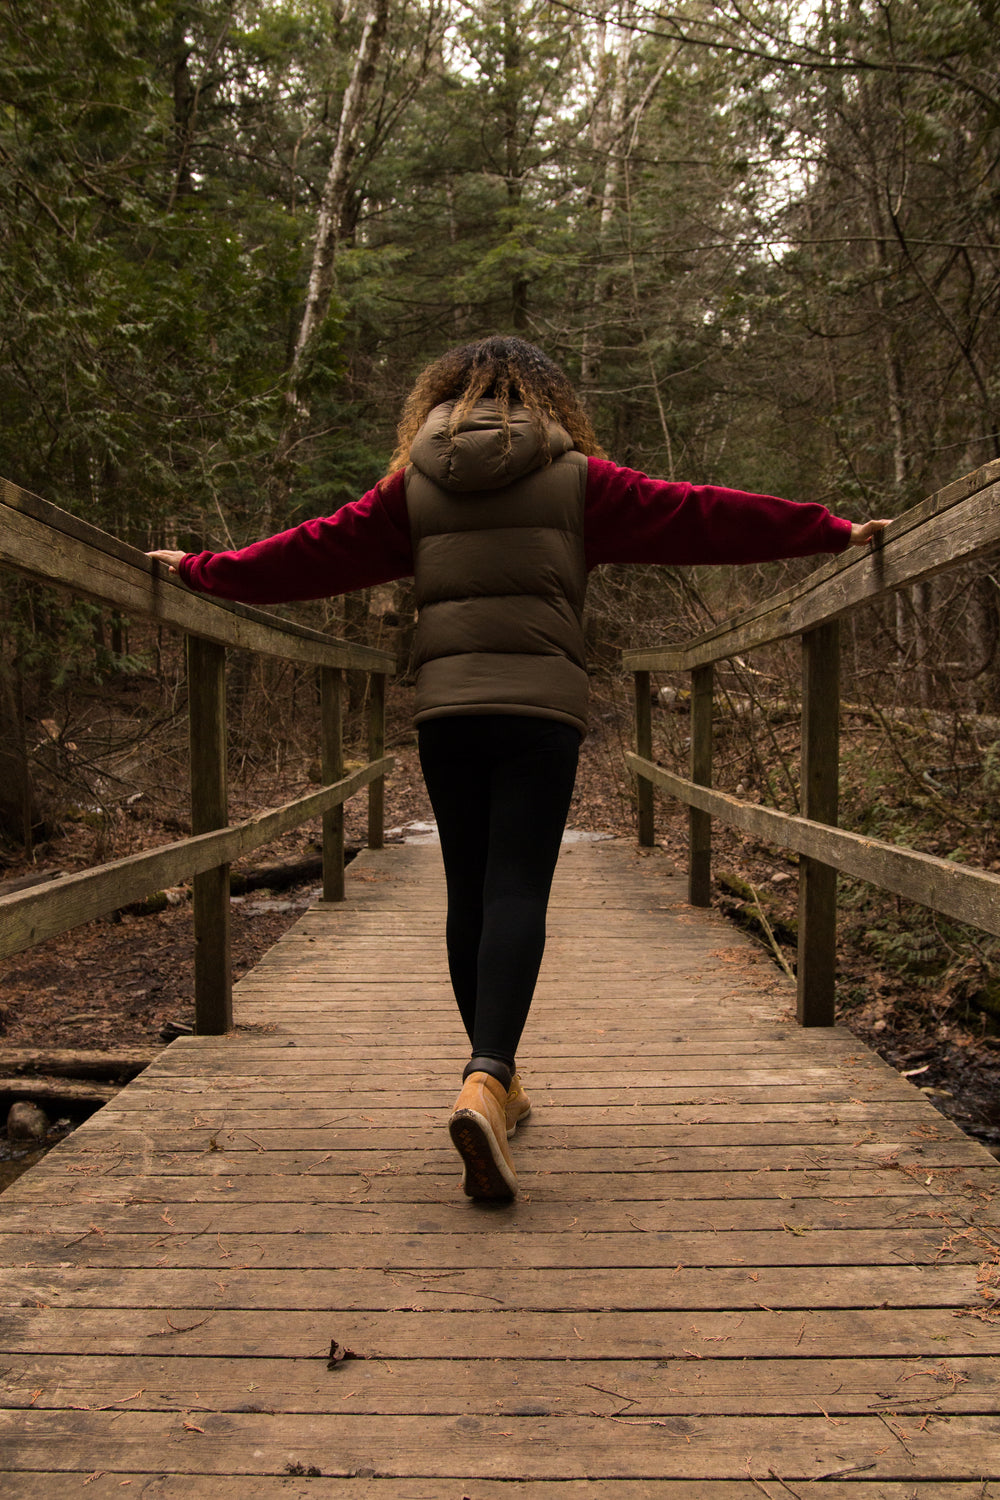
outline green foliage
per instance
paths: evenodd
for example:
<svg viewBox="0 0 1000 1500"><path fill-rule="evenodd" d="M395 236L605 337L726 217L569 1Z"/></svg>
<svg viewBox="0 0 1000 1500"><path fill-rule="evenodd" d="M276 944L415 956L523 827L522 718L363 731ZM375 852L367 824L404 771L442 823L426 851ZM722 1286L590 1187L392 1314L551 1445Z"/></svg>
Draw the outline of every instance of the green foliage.
<svg viewBox="0 0 1000 1500"><path fill-rule="evenodd" d="M870 929L865 934L866 945L879 961L889 963L914 983L921 986L930 985L940 978L947 963L947 951L933 930L929 930L924 920L918 925L907 925L897 922L887 929Z"/></svg>
<svg viewBox="0 0 1000 1500"><path fill-rule="evenodd" d="M240 508L250 464L273 444L279 416L285 330L296 304L297 238L281 202L271 202L241 173L203 174L178 138L184 94L178 79L203 51L205 75L213 68L210 36L226 12L209 9L187 19L192 31L179 30L182 13L165 4L65 6L54 29L46 16L12 29L0 130L6 171L0 192L0 397L7 417L0 438L0 471L142 545L167 528L197 535L209 510ZM202 76L200 106L206 126L224 119L221 81Z"/></svg>
<svg viewBox="0 0 1000 1500"><path fill-rule="evenodd" d="M595 23L555 7L485 0L450 25L429 4L399 4L374 87L339 250L337 296L303 376L312 432L296 448L280 495L271 471L320 198L361 20L320 0L182 7L165 0L76 0L44 14L8 3L0 11L0 401L0 471L126 534L229 540L252 535L259 523L342 501L383 467L398 401L416 368L446 344L494 328L524 328L580 375L605 441L619 459L649 470L834 501L854 512L905 505L954 469L956 443L973 463L997 448L996 263L985 251L997 234L997 18L989 6L897 0L820 17L805 41L786 7L680 7L670 37L632 31L625 12Z"/></svg>
<svg viewBox="0 0 1000 1500"><path fill-rule="evenodd" d="M182 6L171 0L76 0L42 12L4 0L0 19L0 472L135 540L226 544L350 498L382 472L400 400L417 368L448 344L497 328L521 330L545 344L579 380L612 456L650 472L827 500L851 514L897 509L1000 449L997 231L1000 109L994 65L1000 22L991 6L896 0L819 14L808 33L787 6L682 5L662 36L654 23L637 32L626 9L592 20L558 7L488 0L448 17L427 0L399 0L373 86L338 241L335 297L300 380L310 426L276 473L289 367L343 93L356 55L361 16L321 0Z"/></svg>

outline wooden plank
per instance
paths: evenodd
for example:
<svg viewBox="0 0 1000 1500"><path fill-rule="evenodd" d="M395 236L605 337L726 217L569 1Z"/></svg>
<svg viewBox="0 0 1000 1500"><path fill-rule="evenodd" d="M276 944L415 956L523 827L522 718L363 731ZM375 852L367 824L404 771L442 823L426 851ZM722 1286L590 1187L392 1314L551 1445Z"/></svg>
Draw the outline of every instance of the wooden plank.
<svg viewBox="0 0 1000 1500"><path fill-rule="evenodd" d="M838 1429L822 1411L807 1417L720 1417L700 1424L678 1415L652 1422L583 1411L562 1413L536 1401L514 1423L506 1412L483 1418L420 1415L382 1416L374 1453L370 1418L348 1414L157 1412L112 1411L11 1413L0 1416L0 1435L11 1467L61 1469L84 1449L96 1471L146 1468L193 1475L287 1473L289 1454L304 1459L293 1473L315 1468L328 1477L435 1475L454 1482L509 1476L512 1471L528 1481L573 1478L582 1468L592 1482L622 1476L623 1426L628 1428L627 1467L634 1478L739 1479L758 1469L765 1474L777 1448L784 1482L807 1482L830 1472L872 1471L879 1478L913 1481L915 1471L927 1477L979 1479L992 1468L1000 1433L1000 1417L953 1414L923 1423L871 1414L841 1420Z"/></svg>
<svg viewBox="0 0 1000 1500"><path fill-rule="evenodd" d="M829 828L778 810L748 803L718 791L709 791L648 761L638 766L636 757L627 751L625 760L636 774L642 774L668 794L774 846L788 848L954 918L1000 937L1000 876L843 830Z"/></svg>
<svg viewBox="0 0 1000 1500"><path fill-rule="evenodd" d="M785 1107L781 1121L772 1126L766 1116L782 1107L767 1101L740 1114L719 1107L713 1111L698 1105L658 1110L670 1129L666 1135L655 1126L593 1129L593 1116L603 1113L598 1106L571 1108L548 1104L536 1094L530 1127L526 1121L520 1137L526 1149L599 1152L613 1150L636 1166L641 1152L651 1153L713 1151L728 1179L757 1181L757 1192L764 1192L764 1175L777 1169L761 1161L743 1169L725 1153L750 1141L783 1159L781 1174L857 1171L871 1179L873 1171L898 1173L898 1181L932 1175L936 1190L954 1191L963 1171L970 1182L996 1167L996 1157L958 1131L938 1129L906 1113L887 1121L885 1105L859 1106L850 1118L840 1105L835 1113L818 1106ZM203 1148L215 1151L208 1139L245 1130L279 1130L284 1108L297 1112L289 1119L289 1131L323 1131L317 1138L328 1146L388 1149L404 1139L409 1150L437 1149L450 1103L420 1111L418 1136L414 1137L412 1113L386 1107L397 1102L389 1095L373 1096L356 1116L333 1096L308 1095L309 1109L302 1110L302 1098L243 1095L221 1099L216 1084L214 1106L191 1090L180 1090L174 1113L168 1119L169 1098L160 1101L150 1122L118 1094L107 1126L97 1125L87 1136L58 1158L76 1172L85 1172L105 1157L149 1150L154 1139L176 1147L202 1133ZM703 1157L675 1177L699 1179L713 1169ZM641 1119L647 1108L639 1099L620 1114ZM288 1148L303 1138L287 1135L282 1142ZM800 1153L795 1162L788 1159L796 1146ZM832 1149L838 1152L838 1162L828 1160Z"/></svg>
<svg viewBox="0 0 1000 1500"><path fill-rule="evenodd" d="M674 1221L659 1222L660 1210L654 1206L666 1196L678 1206L678 1225L684 1221L684 1204L720 1200L734 1204L730 1218L749 1212L745 1204L779 1198L794 1202L813 1196L807 1190L809 1182L828 1182L828 1196L848 1218L849 1197L922 1197L932 1218L931 1203L947 1205L956 1196L971 1195L977 1222L993 1223L988 1194L995 1188L996 1163L986 1154L960 1162L898 1166L893 1153L862 1168L856 1158L852 1167L814 1165L778 1171L706 1168L702 1171L636 1170L635 1157L624 1157L623 1166L630 1166L628 1196L613 1201L649 1204L635 1228L670 1228ZM156 1201L212 1201L221 1191L229 1202L275 1200L284 1176L290 1202L356 1202L358 1174L320 1170L317 1155L295 1154L300 1170L290 1176L272 1152L257 1150L217 1160L218 1171L188 1177L180 1160L175 1172L158 1171L154 1190ZM130 1201L143 1191L142 1168L158 1154L146 1143L130 1152L109 1142L108 1149L73 1161L46 1186L58 1201ZM593 1209L602 1192L614 1188L615 1173L550 1173L544 1194L524 1202L521 1217L550 1214L561 1228L560 1208L573 1179L597 1231L605 1224L605 1212ZM394 1175L401 1199L421 1189L419 1165L436 1180L456 1164L446 1153L412 1156L409 1171L400 1162ZM532 1149L526 1135L518 1152L523 1164L544 1162L543 1148ZM611 1214L618 1229L631 1223L623 1208ZM164 1148L157 1165L182 1155ZM562 1162L567 1149L559 1140L552 1147ZM204 1154L218 1157L207 1134ZM25 1202L36 1201L27 1186L21 1190ZM916 1203L911 1210L916 1217L925 1209ZM861 1174L852 1189L851 1170ZM266 1164L252 1159L267 1154ZM862 1175L868 1170L868 1193ZM322 1153L333 1161L334 1152Z"/></svg>
<svg viewBox="0 0 1000 1500"><path fill-rule="evenodd" d="M662 1111L664 1124L648 1121L647 1111L625 1110L618 1124L603 1117L609 1112L598 1107L569 1109L537 1099L530 1129L545 1146L569 1146L571 1136L577 1147L639 1151L719 1147L739 1144L753 1124L755 1145L771 1147L794 1145L821 1151L831 1146L856 1147L861 1139L883 1151L887 1160L897 1150L931 1141L967 1144L957 1128L938 1131L927 1126L915 1115L906 1116L894 1128L881 1121L879 1128L814 1112L811 1123L805 1118L787 1122L760 1121L749 1111L722 1123L705 1119L693 1111ZM213 1107L196 1104L189 1110L169 1097L155 1108L102 1111L83 1139L69 1143L70 1151L104 1151L112 1143L160 1141L169 1149L181 1149L184 1142L199 1142L204 1149L206 1127L227 1141L241 1131L253 1130L272 1145L317 1146L331 1142L344 1147L383 1149L404 1141L413 1149L427 1142L424 1130L433 1130L445 1112L421 1112L421 1134L415 1137L409 1114L385 1115L367 1121L347 1109L325 1109L304 1105L292 1095L277 1101L270 1112L222 1099ZM757 1176L766 1169L760 1164L753 1174ZM522 1139L529 1138L527 1122ZM766 1116L772 1106L758 1112Z"/></svg>
<svg viewBox="0 0 1000 1500"><path fill-rule="evenodd" d="M792 1183L788 1193L754 1197L751 1178L731 1182L718 1173L694 1192L679 1191L650 1202L607 1205L587 1201L587 1243L582 1243L563 1204L533 1198L518 1217L518 1234L526 1238L517 1265L556 1264L561 1255L568 1264L660 1265L669 1259L669 1235L736 1235L758 1260L767 1248L755 1235L785 1233L801 1239L807 1233L837 1231L847 1246L846 1231L880 1231L882 1262L895 1266L905 1242L897 1242L897 1231L926 1229L934 1241L935 1263L951 1265L957 1257L976 1262L998 1228L998 1208L943 1192L930 1203L918 1185L883 1197L857 1180L845 1187L837 1178ZM226 1178L224 1218L213 1221L204 1207L219 1203L219 1185L198 1192L183 1181L156 1194L156 1204L115 1194L69 1193L64 1201L29 1202L7 1214L0 1244L13 1265L158 1265L165 1233L185 1265L217 1265L219 1252L211 1230L224 1235L227 1253L233 1254L244 1238L279 1233L261 1206L282 1201L295 1206L298 1238L319 1235L332 1209L343 1233L363 1225L351 1182L306 1179L297 1192L276 1176L248 1179ZM413 1208L386 1202L377 1209L379 1235L386 1263L444 1265L459 1250L437 1236L457 1236L469 1229L438 1201L420 1210L419 1248L406 1238L413 1228ZM308 1265L320 1264L335 1243L341 1265L352 1256L351 1240L335 1238L305 1250L292 1241L273 1242L272 1253L309 1256ZM100 1210L102 1230L76 1230L83 1202ZM354 1248L355 1263L368 1264L373 1251ZM712 1253L732 1257L736 1252L727 1244ZM977 1233L968 1234L971 1210Z"/></svg>
<svg viewBox="0 0 1000 1500"><path fill-rule="evenodd" d="M320 1142L280 1151L281 1136L257 1126L238 1131L207 1120L201 1132L108 1140L102 1148L64 1160L64 1172L74 1177L103 1172L121 1182L134 1177L137 1162L147 1162L149 1174L158 1178L226 1177L249 1192L249 1179L295 1175L317 1181L378 1175L390 1167L402 1190L419 1191L422 1177L438 1179L456 1166L444 1138L406 1149L386 1143L356 1150L329 1132ZM668 1152L654 1148L593 1148L567 1144L565 1139L535 1145L524 1136L519 1156L527 1180L558 1152L558 1167L544 1166L545 1181L533 1183L533 1190L546 1199L564 1194L561 1178L571 1177L585 1198L595 1196L602 1180L613 1180L615 1172L631 1175L635 1200L656 1190L656 1178L678 1205L677 1224L684 1223L684 1203L717 1200L735 1205L724 1218L727 1226L745 1212L742 1204L777 1199L828 1198L834 1194L866 1198L864 1176L851 1177L852 1153L844 1149L833 1162L816 1154L817 1165L804 1165L804 1155L782 1165L748 1168L749 1152L740 1161L725 1165L727 1150L721 1148L682 1167L683 1147ZM936 1198L967 1190L966 1181L977 1185L990 1166L955 1159L953 1153L941 1151L936 1162L923 1157L899 1164L898 1149L882 1147L885 1156L873 1155L869 1168L869 1192L891 1192L893 1197L931 1187ZM168 1182L156 1182L160 1197L170 1192ZM984 1209L981 1222L994 1222L994 1215ZM817 1182L827 1191L809 1192ZM848 1217L845 1204L839 1217Z"/></svg>
<svg viewBox="0 0 1000 1500"><path fill-rule="evenodd" d="M735 1310L768 1308L777 1311L825 1308L882 1309L948 1308L964 1310L977 1305L976 1265L895 1267L798 1267L794 1279L783 1268L765 1267L750 1274L744 1268L635 1266L624 1279L619 1268L559 1266L557 1278L539 1278L536 1267L415 1268L407 1264L352 1269L349 1285L338 1294L338 1308L345 1311L406 1312L426 1307L443 1312L477 1311L482 1308L515 1308L524 1313L558 1311L562 1313ZM248 1260L239 1260L239 1250L227 1242L212 1266L199 1268L119 1267L112 1286L94 1277L91 1268L36 1267L7 1273L7 1290L25 1305L45 1305L54 1309L175 1309L179 1307L274 1310L321 1306L330 1289L327 1267L282 1266L264 1281L247 1246Z"/></svg>
<svg viewBox="0 0 1000 1500"><path fill-rule="evenodd" d="M122 1077L136 1074L156 1063L154 1079L200 1073L199 1058L209 1063L233 1049L224 1042L217 1051L191 1049L181 1037L170 1049L120 1049L112 1053L13 1047L0 1042L0 1067L23 1071L23 1064L78 1076L118 1069ZM758 1037L732 1029L691 1028L685 1032L664 1028L648 1042L644 1055L652 1069L660 1066L673 1072L710 1073L736 1053L758 1065L788 1065L787 1034L784 1030ZM382 1031L369 1011L354 1017L317 1017L317 1026L308 1046L308 1057L317 1070L328 1067L342 1072L378 1063ZM626 1030L583 1023L574 1043L537 1037L531 1050L533 1068L545 1066L551 1074L586 1063L602 1072L607 1067L620 1068L634 1056L634 1040ZM854 1069L854 1076L883 1071L870 1057L860 1059L845 1028L809 1032L800 1055L812 1066L842 1066ZM461 1054L456 1042L451 1006L439 1005L442 1024L422 1026L413 1043L423 1063L444 1077ZM240 1060L267 1069L282 1060L276 1054L304 1048L288 1046L294 1030L275 1027L273 1031L241 1030ZM288 1008L293 1019L307 1007Z"/></svg>
<svg viewBox="0 0 1000 1500"><path fill-rule="evenodd" d="M113 1471L45 1471L5 1476L10 1500L79 1500L81 1483L87 1483L87 1500L121 1500L121 1488L126 1485L147 1486L147 1494L161 1500L188 1500L193 1493L191 1476L120 1469ZM463 1482L443 1491L441 1479L367 1477L367 1472L357 1471L349 1481L352 1500L443 1500L468 1500L471 1491L477 1500L509 1500L513 1487L508 1479ZM238 1479L215 1473L211 1476L209 1492L199 1485L198 1494L210 1493L214 1500L286 1500L291 1496L308 1496L312 1500L342 1500L345 1480L308 1473L303 1489L295 1489L296 1480L287 1476L295 1465L286 1462L284 1475L241 1475ZM840 1465L857 1475L853 1480L824 1480L823 1500L915 1500L912 1481L865 1480L865 1472L874 1465ZM691 1480L606 1478L601 1479L601 1500L692 1500ZM698 1500L759 1500L762 1492L777 1499L786 1493L772 1477L773 1463L761 1463L760 1479L698 1480ZM595 1485L589 1480L517 1480L517 1500L595 1500ZM993 1500L979 1479L968 1482L935 1481L921 1487L919 1500Z"/></svg>
<svg viewBox="0 0 1000 1500"><path fill-rule="evenodd" d="M629 1069L621 1057L596 1060L588 1087L606 1089L624 1088L643 1089L677 1086L747 1087L803 1084L814 1080L819 1088L854 1084L877 1085L898 1097L906 1097L914 1086L887 1067L840 1057L828 1061L814 1055L797 1064L786 1055L763 1054L748 1058L743 1067L716 1056L686 1058L688 1066L675 1066L674 1059L643 1058L644 1066ZM236 1049L230 1046L197 1058L187 1054L184 1062L173 1066L158 1060L145 1070L137 1094L166 1085L167 1078L211 1076L216 1071L232 1079L271 1086L284 1076L299 1080L354 1075L364 1067L368 1089L392 1088L394 1076L390 1060L366 1050L315 1053L301 1043L286 1044L257 1054L240 1049L239 1068L234 1068ZM537 1088L558 1087L562 1059L545 1064L540 1059L531 1070ZM454 1060L431 1063L431 1082L439 1085L454 1078Z"/></svg>
<svg viewBox="0 0 1000 1500"><path fill-rule="evenodd" d="M458 1190L459 1170L456 1163L416 1175L405 1173L395 1164L353 1174L309 1170L300 1165L287 1189L287 1203L328 1201L335 1205L347 1201L381 1208L385 1204L428 1205L433 1209L454 1196ZM628 1200L636 1211L661 1202L670 1185L662 1173L598 1172L581 1175L570 1173L550 1174L525 1170L526 1193L539 1198L551 1211L591 1214L608 1193L620 1192L623 1176L628 1180ZM247 1202L280 1202L280 1178L252 1168L261 1164L251 1156L249 1172L232 1163L229 1170L195 1175L193 1182L180 1170L148 1177L144 1189L169 1205L182 1191L177 1178L188 1182L188 1196L203 1202L243 1198ZM108 1182L128 1191L143 1163L112 1160L110 1166L121 1173L107 1172ZM786 1249L781 1263L821 1258L825 1247L812 1237L798 1242L795 1253ZM881 1232L868 1249L859 1241L852 1246L867 1264L886 1250L885 1235ZM918 1241L929 1253L940 1254L943 1235ZM829 1242L843 1247L837 1263L850 1258L851 1248L845 1240ZM55 1186L56 1194L73 1194L73 1181ZM87 1196L83 1193L75 1200L81 1215L85 1210ZM711 1252L701 1240L695 1246L702 1259ZM90 1170L96 1180L102 1171L96 1162ZM305 1194L301 1185L308 1185L315 1190ZM716 1245L715 1254L723 1253Z"/></svg>
<svg viewBox="0 0 1000 1500"><path fill-rule="evenodd" d="M510 1208L484 1209L465 1200L444 1125L463 1057L444 966L439 855L433 848L366 851L350 869L351 904L314 909L235 992L236 1017L253 1016L248 1030L182 1040L4 1196L0 1261L6 1268L0 1334L3 1493L129 1492L229 1495L342 1493L391 1500L478 1500L533 1493L539 1500L783 1496L818 1480L844 1500L972 1499L1000 1480L1000 1326L992 1312L1000 1250L998 1164L843 1030L801 1032L790 1011L795 989L713 914L693 912L664 881L665 859L597 845L560 862L544 980L524 1038L524 1067L536 1110L512 1141L523 1193ZM363 1357L327 1369L331 1340ZM404 1041L415 1084L401 1087L398 1055Z"/></svg>
<svg viewBox="0 0 1000 1500"><path fill-rule="evenodd" d="M14 1356L0 1374L0 1400L7 1409L57 1410L66 1403L86 1409L97 1391L110 1409L162 1410L165 1400L174 1409L238 1410L251 1404L270 1412L286 1405L299 1413L329 1411L332 1393L338 1412L372 1415L452 1412L519 1415L528 1403L554 1409L584 1402L604 1411L617 1411L626 1401L632 1416L747 1414L779 1410L785 1415L816 1415L815 1389L830 1391L823 1408L833 1414L867 1415L875 1407L900 1414L916 1406L948 1412L989 1413L997 1403L1000 1368L992 1357L965 1356L951 1375L945 1361L858 1359L803 1361L791 1359L760 1362L751 1372L735 1361L687 1361L685 1367L668 1370L656 1359L605 1362L598 1371L585 1357L560 1362L519 1360L516 1383L504 1361L423 1359L410 1365L361 1360L340 1370L351 1378L332 1389L325 1367L317 1361L132 1356L126 1369L112 1356L96 1356L86 1371L55 1356Z"/></svg>
<svg viewBox="0 0 1000 1500"><path fill-rule="evenodd" d="M415 1304L406 1311L344 1310L335 1297L329 1308L253 1310L206 1306L204 1299L164 1309L119 1308L111 1320L101 1308L10 1308L2 1332L3 1353L128 1354L136 1349L204 1356L327 1358L332 1338L368 1359L419 1360L432 1350L436 1357L465 1358L470 1350L513 1343L518 1358L560 1360L580 1357L582 1345L591 1360L650 1358L682 1361L701 1358L764 1359L787 1357L792 1348L800 1359L855 1357L862 1346L873 1357L935 1359L1000 1354L1000 1328L989 1322L955 1316L952 1308L861 1309L719 1310L570 1311L544 1312L495 1308L450 1312Z"/></svg>
<svg viewBox="0 0 1000 1500"><path fill-rule="evenodd" d="M343 801L392 768L395 762L389 756L377 764L365 766L336 784L217 832L198 835L77 874L63 876L41 888L0 897L0 958L12 955L164 887L238 859Z"/></svg>
<svg viewBox="0 0 1000 1500"><path fill-rule="evenodd" d="M387 672L395 669L395 660L389 653L343 641L251 607L212 599L193 593L143 553L10 482L0 478L0 562L43 581L65 585L81 595L115 606L133 617L146 618L222 644L311 664Z"/></svg>

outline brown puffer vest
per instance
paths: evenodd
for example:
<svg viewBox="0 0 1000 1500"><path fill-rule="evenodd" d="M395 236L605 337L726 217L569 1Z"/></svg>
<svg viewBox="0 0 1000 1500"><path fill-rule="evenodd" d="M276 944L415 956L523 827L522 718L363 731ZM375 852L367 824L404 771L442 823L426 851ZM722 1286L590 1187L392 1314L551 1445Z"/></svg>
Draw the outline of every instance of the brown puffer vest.
<svg viewBox="0 0 1000 1500"><path fill-rule="evenodd" d="M416 636L416 722L449 715L520 714L562 720L586 732L587 684L582 618L585 591L584 510L587 464L562 426L550 425L543 440L526 409L511 408L507 451L495 402L486 399L471 410L455 434L447 432L453 403L436 407L414 440L405 484L413 548L418 621Z"/></svg>

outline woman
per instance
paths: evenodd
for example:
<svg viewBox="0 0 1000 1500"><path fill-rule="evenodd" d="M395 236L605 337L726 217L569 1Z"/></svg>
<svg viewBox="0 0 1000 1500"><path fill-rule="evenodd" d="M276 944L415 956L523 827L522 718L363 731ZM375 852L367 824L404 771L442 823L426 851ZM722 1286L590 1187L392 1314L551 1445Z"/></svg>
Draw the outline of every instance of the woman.
<svg viewBox="0 0 1000 1500"><path fill-rule="evenodd" d="M587 572L600 562L743 563L837 551L867 542L886 522L853 525L820 506L712 487L658 481L608 462L568 378L540 349L518 338L491 337L447 352L423 372L406 402L389 471L373 490L340 510L239 550L219 553L152 552L194 589L252 605L325 597L413 575L418 605L416 707L420 757L441 840L448 894L446 938L451 982L472 1050L448 1129L464 1164L463 1190L474 1199L511 1199L518 1187L507 1139L531 1109L516 1070L516 1049L529 1011L544 946L547 901L574 784L580 738L586 731L587 685L582 619Z"/></svg>

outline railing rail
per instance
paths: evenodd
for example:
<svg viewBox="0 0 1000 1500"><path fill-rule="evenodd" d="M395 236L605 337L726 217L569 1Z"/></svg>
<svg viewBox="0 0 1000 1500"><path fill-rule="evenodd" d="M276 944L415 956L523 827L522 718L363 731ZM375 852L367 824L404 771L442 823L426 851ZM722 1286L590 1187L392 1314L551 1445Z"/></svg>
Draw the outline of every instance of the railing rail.
<svg viewBox="0 0 1000 1500"><path fill-rule="evenodd" d="M995 461L950 485L893 521L870 551L844 553L781 594L681 646L624 651L623 666L634 673L636 750L625 755L637 785L639 843L650 847L654 840L654 787L684 802L689 808L689 898L694 905L709 905L711 886L711 830L713 818L800 856L797 1010L801 1025L833 1024L836 963L836 878L841 871L1000 936L1000 876L838 829L840 667L839 620L856 607L988 552L1000 543L1000 461ZM711 790L714 663L797 634L802 641L802 711L801 816L794 816ZM685 779L653 762L650 673L688 671L692 672L690 776Z"/></svg>
<svg viewBox="0 0 1000 1500"><path fill-rule="evenodd" d="M691 670L798 634L845 615L857 606L930 577L990 550L1000 539L1000 459L952 483L891 522L879 543L861 553L852 549L818 567L801 582L681 646L629 650L622 654L626 670Z"/></svg>
<svg viewBox="0 0 1000 1500"><path fill-rule="evenodd" d="M193 878L196 1030L219 1034L232 1025L229 864L313 817L323 817L323 897L340 901L344 895L343 802L367 785L369 792L368 845L381 848L384 837L384 780L394 761L385 755L385 680L396 664L392 654L334 638L262 611L193 594L141 552L4 479L0 481L0 562L34 579L62 586L128 614L184 631L187 638L190 726L192 837L56 880L44 886L0 897L0 957L8 956L181 880ZM227 646L269 654L319 669L321 714L321 789L233 826L228 819L225 671ZM345 777L343 747L343 674L346 669L370 673L368 764Z"/></svg>

